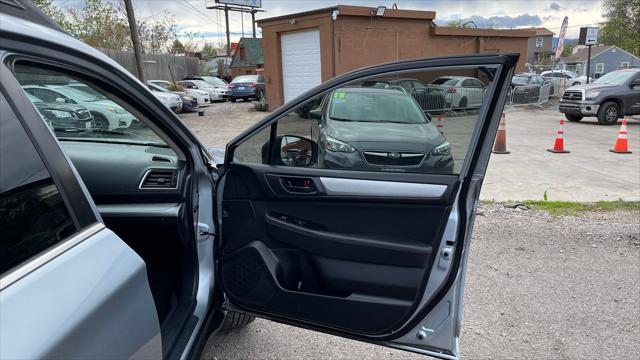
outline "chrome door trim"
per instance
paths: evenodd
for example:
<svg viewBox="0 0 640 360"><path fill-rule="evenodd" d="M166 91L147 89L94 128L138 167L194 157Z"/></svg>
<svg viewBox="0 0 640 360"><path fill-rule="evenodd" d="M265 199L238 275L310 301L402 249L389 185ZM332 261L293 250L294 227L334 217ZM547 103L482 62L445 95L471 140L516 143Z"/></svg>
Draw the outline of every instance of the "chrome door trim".
<svg viewBox="0 0 640 360"><path fill-rule="evenodd" d="M321 177L320 180L325 190L326 195L335 196L355 196L388 197L423 198L434 199L441 198L447 189L447 185L439 184L431 184L369 180Z"/></svg>
<svg viewBox="0 0 640 360"><path fill-rule="evenodd" d="M1 291L22 278L55 258L106 227L103 223L95 223L82 230L71 237L55 246L50 248L27 261L19 265L8 273L0 277L0 291Z"/></svg>

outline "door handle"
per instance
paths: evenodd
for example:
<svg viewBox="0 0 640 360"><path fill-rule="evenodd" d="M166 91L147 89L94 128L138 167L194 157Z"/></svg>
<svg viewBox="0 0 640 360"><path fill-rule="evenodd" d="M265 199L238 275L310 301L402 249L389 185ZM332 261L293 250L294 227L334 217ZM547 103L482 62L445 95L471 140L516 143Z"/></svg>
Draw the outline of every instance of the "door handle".
<svg viewBox="0 0 640 360"><path fill-rule="evenodd" d="M304 177L281 177L280 182L285 191L296 194L313 194L317 193L317 190L312 179Z"/></svg>

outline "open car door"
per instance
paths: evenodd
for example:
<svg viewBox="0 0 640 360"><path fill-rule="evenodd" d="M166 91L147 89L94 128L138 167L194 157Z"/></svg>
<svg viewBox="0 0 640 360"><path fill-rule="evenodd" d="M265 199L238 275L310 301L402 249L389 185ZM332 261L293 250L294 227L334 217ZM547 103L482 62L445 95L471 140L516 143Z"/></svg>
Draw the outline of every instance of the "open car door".
<svg viewBox="0 0 640 360"><path fill-rule="evenodd" d="M309 329L449 359L459 357L458 339L462 310L464 276L476 205L511 78L519 55L491 54L406 61L365 68L330 80L280 108L229 143L217 191L218 249L219 278L227 298L226 308ZM477 78L487 86L484 92L470 92L454 86L459 77ZM398 84L409 79L420 85L409 91Z"/></svg>

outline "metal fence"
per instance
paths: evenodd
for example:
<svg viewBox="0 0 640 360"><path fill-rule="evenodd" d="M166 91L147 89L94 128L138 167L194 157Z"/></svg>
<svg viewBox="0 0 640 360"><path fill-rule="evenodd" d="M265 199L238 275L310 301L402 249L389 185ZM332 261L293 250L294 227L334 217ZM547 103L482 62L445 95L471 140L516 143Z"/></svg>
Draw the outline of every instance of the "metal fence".
<svg viewBox="0 0 640 360"><path fill-rule="evenodd" d="M200 60L194 57L176 56L169 54L155 55L143 54L145 77L150 80L168 80L166 81L180 80L189 75L200 75ZM111 49L97 48L102 52L117 62L130 72L135 76L137 73L134 53L132 52L115 50Z"/></svg>
<svg viewBox="0 0 640 360"><path fill-rule="evenodd" d="M552 87L552 83L548 82L540 86L515 86L511 87L507 103L507 106L523 106L525 105L540 106L549 101L552 93L556 96L554 87Z"/></svg>

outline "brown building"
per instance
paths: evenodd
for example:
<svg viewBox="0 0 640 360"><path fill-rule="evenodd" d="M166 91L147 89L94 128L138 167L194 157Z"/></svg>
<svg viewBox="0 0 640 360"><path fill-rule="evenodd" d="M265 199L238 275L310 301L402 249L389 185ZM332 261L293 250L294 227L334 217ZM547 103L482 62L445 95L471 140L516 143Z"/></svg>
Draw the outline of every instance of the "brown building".
<svg viewBox="0 0 640 360"><path fill-rule="evenodd" d="M262 29L264 68L266 95L271 106L276 107L309 89L335 76L364 66L406 59L477 53L509 52L522 54L516 71L523 71L525 67L528 39L536 34L533 30L505 30L438 27L432 22L436 15L433 11L386 9L381 17L376 15L376 8L340 5L321 9L260 20L258 24Z"/></svg>
<svg viewBox="0 0 640 360"><path fill-rule="evenodd" d="M232 56L230 67L232 79L240 75L257 74L257 69L261 69L263 66L263 58L262 39L258 38L241 38L236 48L235 52Z"/></svg>

